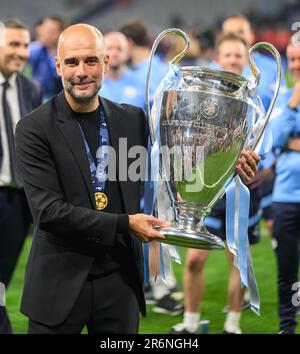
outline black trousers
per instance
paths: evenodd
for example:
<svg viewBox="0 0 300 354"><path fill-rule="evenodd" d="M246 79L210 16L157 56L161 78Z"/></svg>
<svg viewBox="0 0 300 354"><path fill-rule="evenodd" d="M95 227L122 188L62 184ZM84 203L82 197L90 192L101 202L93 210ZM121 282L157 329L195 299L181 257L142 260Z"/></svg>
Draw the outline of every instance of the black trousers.
<svg viewBox="0 0 300 354"><path fill-rule="evenodd" d="M28 333L31 334L80 334L86 325L89 334L134 334L138 332L139 318L139 307L137 298L134 290L118 270L110 274L102 276L95 279L86 281L74 306L69 316L62 324L53 327L34 321L30 319Z"/></svg>
<svg viewBox="0 0 300 354"><path fill-rule="evenodd" d="M298 283L299 250L300 242L300 203L275 203L272 205L274 216L273 235L276 241L276 245L275 250L277 258L278 274L278 285L279 303L278 307L280 323L280 330L288 332L294 333L297 324L296 317L298 306L297 302L293 301L297 298Z"/></svg>
<svg viewBox="0 0 300 354"><path fill-rule="evenodd" d="M26 236L28 233L31 220L31 216L24 191L8 187L0 187L0 280L7 288L11 279ZM4 334L11 333L11 328L5 307L0 307L0 334Z"/></svg>

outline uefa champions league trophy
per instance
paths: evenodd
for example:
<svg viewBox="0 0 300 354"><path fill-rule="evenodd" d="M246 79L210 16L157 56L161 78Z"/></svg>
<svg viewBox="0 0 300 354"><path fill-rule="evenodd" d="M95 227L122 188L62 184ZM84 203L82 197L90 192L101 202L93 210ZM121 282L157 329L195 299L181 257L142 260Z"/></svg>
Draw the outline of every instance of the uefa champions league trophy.
<svg viewBox="0 0 300 354"><path fill-rule="evenodd" d="M279 90L281 73L281 62L279 53L271 44L263 42L255 44L249 51L249 63L254 76L254 80L250 80L232 73L194 66L177 68L177 74L167 80L164 79L157 90L151 115L149 104L149 82L152 59L158 45L167 35L178 35L185 40L185 49L173 59L171 64L176 64L189 49L189 39L183 31L175 28L170 28L161 33L154 42L149 60L147 80L147 89L148 115L152 144L158 144L161 153L153 163L157 163L160 177L169 196L174 215L174 219L170 227L159 229L168 239L159 241L169 244L193 248L206 249L224 249L224 242L218 237L209 233L205 226L204 220L218 200L224 195L224 185L234 177L236 164L243 148L257 150L271 113ZM269 50L276 59L277 69L277 78L273 97L267 113L263 113L260 100L257 94L257 87L259 83L260 73L254 62L253 53L258 48Z"/></svg>

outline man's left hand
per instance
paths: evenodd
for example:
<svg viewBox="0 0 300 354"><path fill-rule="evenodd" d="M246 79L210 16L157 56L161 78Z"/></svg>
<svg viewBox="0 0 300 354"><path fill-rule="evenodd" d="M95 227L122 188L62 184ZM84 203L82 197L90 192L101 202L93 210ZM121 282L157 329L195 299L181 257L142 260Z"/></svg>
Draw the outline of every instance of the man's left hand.
<svg viewBox="0 0 300 354"><path fill-rule="evenodd" d="M242 151L236 167L237 171L240 176L242 180L246 185L250 184L256 175L258 171L258 164L260 160L260 156L251 150L247 151L243 149Z"/></svg>

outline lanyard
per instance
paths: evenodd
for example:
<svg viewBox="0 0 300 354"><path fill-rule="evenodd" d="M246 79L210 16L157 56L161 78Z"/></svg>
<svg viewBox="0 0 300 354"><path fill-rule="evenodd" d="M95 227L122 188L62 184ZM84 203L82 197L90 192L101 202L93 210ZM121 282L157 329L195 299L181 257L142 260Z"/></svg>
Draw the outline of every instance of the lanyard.
<svg viewBox="0 0 300 354"><path fill-rule="evenodd" d="M89 146L82 130L81 125L80 127L83 137L84 141L91 172L92 181L94 192L103 192L105 188L105 183L107 179L108 165L108 156L109 136L106 122L104 112L100 107L100 124L99 141L99 145L96 154L96 163L94 160Z"/></svg>

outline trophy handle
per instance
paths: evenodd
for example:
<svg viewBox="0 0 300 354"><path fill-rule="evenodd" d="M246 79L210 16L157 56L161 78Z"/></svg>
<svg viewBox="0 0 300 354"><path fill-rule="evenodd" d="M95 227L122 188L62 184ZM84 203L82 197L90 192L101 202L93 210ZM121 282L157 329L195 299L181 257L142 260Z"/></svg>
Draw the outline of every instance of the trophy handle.
<svg viewBox="0 0 300 354"><path fill-rule="evenodd" d="M269 43L265 42L259 42L252 46L249 51L249 64L255 79L255 85L249 89L256 89L259 84L260 80L260 71L256 65L253 56L253 52L258 48L262 48L268 50L274 57L276 61L277 69L277 74L274 92L272 99L267 112L264 118L259 119L259 121L253 124L252 133L259 123L259 128L257 137L253 143L248 148L252 149L257 153L256 149L264 131L269 119L273 109L280 87L281 77L281 58L279 53L275 47Z"/></svg>
<svg viewBox="0 0 300 354"><path fill-rule="evenodd" d="M155 134L154 125L151 118L150 107L149 89L150 75L153 57L156 50L159 44L167 35L171 35L175 34L179 36L185 40L186 45L184 49L177 55L172 59L171 63L176 64L185 54L189 50L190 41L186 33L179 29L175 28L167 29L160 33L153 44L150 55L148 65L147 71L146 88L146 95L147 113L149 125L151 144L153 145L156 139Z"/></svg>

